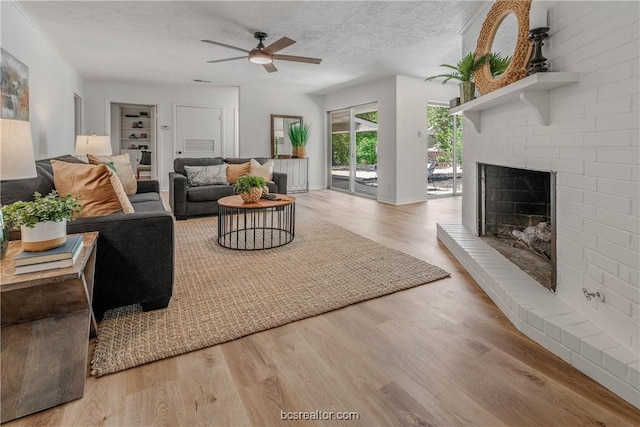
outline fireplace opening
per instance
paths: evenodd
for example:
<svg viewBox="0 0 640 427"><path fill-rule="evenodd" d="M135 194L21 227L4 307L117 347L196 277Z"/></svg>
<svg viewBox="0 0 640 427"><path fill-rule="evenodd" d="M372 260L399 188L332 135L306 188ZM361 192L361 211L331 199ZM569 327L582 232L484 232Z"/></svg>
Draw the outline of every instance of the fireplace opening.
<svg viewBox="0 0 640 427"><path fill-rule="evenodd" d="M555 224L555 173L486 164L478 164L478 234L487 243L549 290L556 292Z"/></svg>

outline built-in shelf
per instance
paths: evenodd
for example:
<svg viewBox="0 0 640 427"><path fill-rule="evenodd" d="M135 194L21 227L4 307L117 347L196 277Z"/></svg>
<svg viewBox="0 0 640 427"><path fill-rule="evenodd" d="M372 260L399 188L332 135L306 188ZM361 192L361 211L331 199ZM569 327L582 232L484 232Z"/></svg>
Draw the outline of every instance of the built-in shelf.
<svg viewBox="0 0 640 427"><path fill-rule="evenodd" d="M471 121L477 133L481 132L481 111L501 105L511 101L519 99L533 109L541 125L550 125L549 114L549 92L553 89L579 81L580 75L576 72L548 72L533 74L509 85L494 91L454 108L450 109L450 114L462 115Z"/></svg>

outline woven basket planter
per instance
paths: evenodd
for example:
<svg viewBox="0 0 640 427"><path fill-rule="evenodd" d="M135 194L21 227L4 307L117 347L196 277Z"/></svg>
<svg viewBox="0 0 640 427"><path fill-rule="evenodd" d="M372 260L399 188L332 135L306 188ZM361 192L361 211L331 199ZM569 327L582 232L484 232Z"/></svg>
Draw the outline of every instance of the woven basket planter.
<svg viewBox="0 0 640 427"><path fill-rule="evenodd" d="M245 203L254 203L258 201L260 199L262 195L263 189L259 187L253 187L250 192L246 192L240 193L240 196Z"/></svg>
<svg viewBox="0 0 640 427"><path fill-rule="evenodd" d="M297 147L292 147L292 154L294 158L305 158L306 154L306 149L304 146L301 146Z"/></svg>

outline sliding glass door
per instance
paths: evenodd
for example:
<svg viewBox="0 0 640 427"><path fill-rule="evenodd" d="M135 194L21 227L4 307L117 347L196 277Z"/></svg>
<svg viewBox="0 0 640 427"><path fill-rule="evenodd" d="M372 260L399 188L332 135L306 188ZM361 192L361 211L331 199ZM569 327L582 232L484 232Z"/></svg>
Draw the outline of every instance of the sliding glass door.
<svg viewBox="0 0 640 427"><path fill-rule="evenodd" d="M448 106L428 105L427 115L428 137L428 151L426 168L427 172L427 193L431 196L453 196L462 194L462 125L459 117L450 115Z"/></svg>
<svg viewBox="0 0 640 427"><path fill-rule="evenodd" d="M330 162L331 177L330 188L375 198L377 194L377 131L378 126L377 103L364 105L335 111L329 113L331 155Z"/></svg>

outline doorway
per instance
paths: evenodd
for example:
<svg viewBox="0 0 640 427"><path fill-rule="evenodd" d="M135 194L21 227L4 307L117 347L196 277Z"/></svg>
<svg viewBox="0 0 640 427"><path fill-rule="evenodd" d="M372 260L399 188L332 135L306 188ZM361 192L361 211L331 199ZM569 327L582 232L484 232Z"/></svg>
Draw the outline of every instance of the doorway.
<svg viewBox="0 0 640 427"><path fill-rule="evenodd" d="M157 179L160 172L158 167L157 120L157 106L153 105L122 103L110 102L110 118L112 150L114 154L129 154L130 160L134 174L140 179Z"/></svg>
<svg viewBox="0 0 640 427"><path fill-rule="evenodd" d="M427 193L430 197L437 196L456 196L462 194L462 128L459 117L455 115L450 115L448 106L429 104L427 108L427 122L428 132L426 165L427 177Z"/></svg>
<svg viewBox="0 0 640 427"><path fill-rule="evenodd" d="M377 102L329 112L331 157L330 155L330 188L376 199L378 179L377 172L378 160L377 155L378 133L378 119Z"/></svg>

